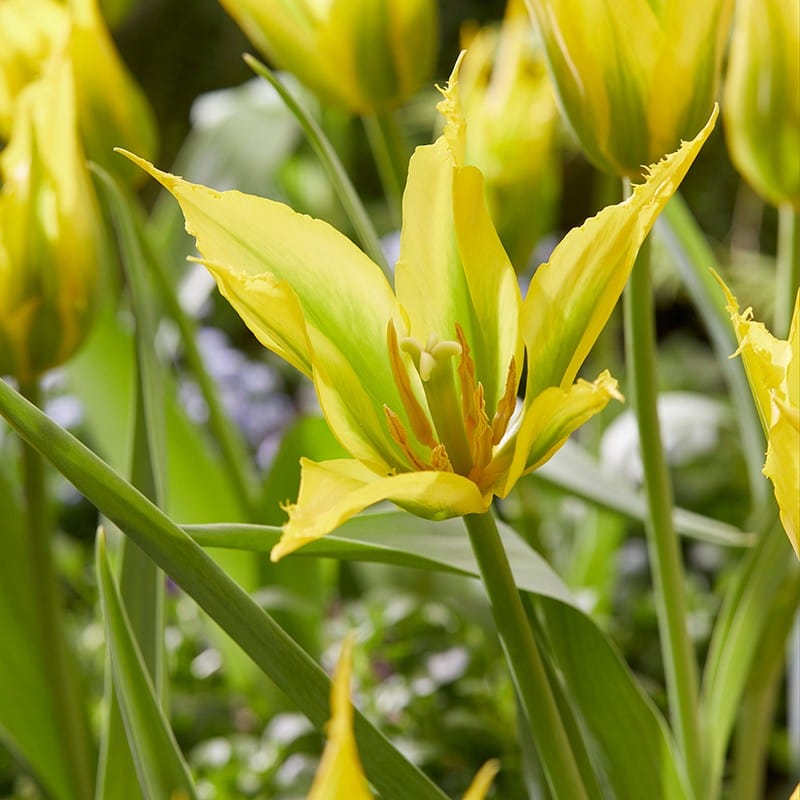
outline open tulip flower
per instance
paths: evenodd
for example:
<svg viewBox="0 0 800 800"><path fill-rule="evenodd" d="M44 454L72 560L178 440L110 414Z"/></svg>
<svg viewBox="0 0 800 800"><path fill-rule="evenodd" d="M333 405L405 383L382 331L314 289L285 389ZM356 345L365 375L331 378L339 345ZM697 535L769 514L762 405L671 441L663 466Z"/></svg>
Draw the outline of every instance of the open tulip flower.
<svg viewBox="0 0 800 800"><path fill-rule="evenodd" d="M787 340L776 339L760 322L753 321L750 307L740 314L737 300L720 279L727 299L727 305L739 345L736 355L741 355L747 376L768 441L767 456L763 471L773 484L783 526L796 553L800 558L800 291L796 296L790 331Z"/></svg>
<svg viewBox="0 0 800 800"><path fill-rule="evenodd" d="M353 708L350 697L353 641L349 638L344 641L335 671L331 689L331 701L332 717L328 724L327 732L328 738L321 762L307 800L373 800L358 755L353 729ZM481 800L485 797L498 770L498 762L489 760L480 770L462 800Z"/></svg>
<svg viewBox="0 0 800 800"><path fill-rule="evenodd" d="M643 239L689 167L714 124L711 119L697 137L653 167L625 202L607 208L568 235L536 272L523 302L513 269L487 213L481 171L464 163L465 122L458 101L457 64L439 108L446 121L444 133L433 145L419 147L411 159L403 203L403 224L394 292L378 266L343 235L325 223L296 213L283 204L231 191L219 193L162 172L140 159L135 159L177 198L206 265L223 293L262 343L312 378L329 427L353 458L315 463L304 459L298 503L288 506L289 519L271 557L276 559L322 536L367 507L385 498L416 514L435 519L486 512L494 495L505 497L521 475L547 460L576 428L618 396L616 381L605 371L593 382L574 379L617 301ZM525 358L528 370L523 402L516 401Z"/></svg>
<svg viewBox="0 0 800 800"><path fill-rule="evenodd" d="M706 119L714 102L723 52L727 40L732 0L708 0L698 3L691 0L576 0L525 0L541 30L553 78L565 114L587 156L598 167L619 176L638 177L641 164L649 164L676 148L681 139L693 135Z"/></svg>

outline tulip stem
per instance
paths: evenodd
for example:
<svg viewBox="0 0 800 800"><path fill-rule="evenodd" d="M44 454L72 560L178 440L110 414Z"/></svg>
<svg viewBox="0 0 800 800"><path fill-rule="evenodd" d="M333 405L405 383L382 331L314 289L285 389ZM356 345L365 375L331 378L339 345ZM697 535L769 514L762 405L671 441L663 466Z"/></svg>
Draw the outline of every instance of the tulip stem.
<svg viewBox="0 0 800 800"><path fill-rule="evenodd" d="M89 758L86 722L82 715L79 692L69 660L67 645L58 594L58 580L53 561L51 538L47 512L44 459L32 446L21 440L21 449L24 495L26 509L27 541L33 604L42 663L52 695L54 722L65 751L64 759L70 772L74 796L86 800L92 796L92 774ZM36 406L40 405L41 395L38 381L34 379L20 386L21 393Z"/></svg>
<svg viewBox="0 0 800 800"><path fill-rule="evenodd" d="M698 723L698 688L697 665L687 629L687 605L682 557L672 522L672 487L663 449L658 418L654 306L650 275L650 239L642 245L624 294L624 317L629 396L637 418L648 515L645 522L671 720L688 773L697 795L701 777L701 751Z"/></svg>
<svg viewBox="0 0 800 800"><path fill-rule="evenodd" d="M406 149L393 112L385 111L363 117L366 132L384 191L394 227L399 230L401 225L402 196L407 168L407 156Z"/></svg>
<svg viewBox="0 0 800 800"><path fill-rule="evenodd" d="M519 696L554 797L580 800L588 796L571 746L554 698L540 654L527 619L491 509L483 514L466 515L464 519L471 543L489 599L502 646Z"/></svg>
<svg viewBox="0 0 800 800"><path fill-rule="evenodd" d="M774 323L774 335L779 338L785 338L788 334L796 296L800 282L800 211L795 210L789 203L779 208L779 222Z"/></svg>

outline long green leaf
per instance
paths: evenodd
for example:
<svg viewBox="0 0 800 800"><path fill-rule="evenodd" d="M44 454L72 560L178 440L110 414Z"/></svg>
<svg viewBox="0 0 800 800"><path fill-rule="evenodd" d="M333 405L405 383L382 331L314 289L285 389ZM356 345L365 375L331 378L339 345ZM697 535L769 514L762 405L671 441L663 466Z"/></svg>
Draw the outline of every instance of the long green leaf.
<svg viewBox="0 0 800 800"><path fill-rule="evenodd" d="M590 503L640 521L645 521L647 508L643 495L622 478L604 471L590 454L574 442L568 441L555 457L543 465L533 473L532 478L567 490ZM755 536L725 523L676 507L673 511L673 522L676 532L687 537L729 547L750 547L755 541Z"/></svg>
<svg viewBox="0 0 800 800"><path fill-rule="evenodd" d="M161 708L145 661L139 648L113 578L106 551L105 535L101 528L98 532L96 543L96 568L107 641L115 689L140 785L147 800L157 800L182 797L188 800L196 795L189 771Z"/></svg>
<svg viewBox="0 0 800 800"><path fill-rule="evenodd" d="M5 381L0 381L0 412L17 432L37 449L101 511L153 558L242 648L287 695L292 702L319 728L327 721L330 681L322 670L235 581L229 578L212 559L162 512L126 482L97 456L18 394ZM418 769L405 759L363 715L356 713L355 728L361 757L370 780L386 800L399 800L414 796L418 800L441 800L444 796Z"/></svg>
<svg viewBox="0 0 800 800"><path fill-rule="evenodd" d="M141 231L137 229L122 191L112 177L100 168L94 167L101 189L101 196L110 208L117 233L121 259L131 296L135 320L136 358L135 380L136 394L131 471L131 483L160 507L164 499L165 451L165 426L163 410L163 374L155 356L156 308L141 244ZM143 657L158 699L162 699L163 681L164 576L162 572L136 544L122 539L120 562L120 589L136 643ZM97 796L103 800L134 800L142 796L134 780L134 768L112 680L107 682L107 716L101 744Z"/></svg>
<svg viewBox="0 0 800 800"><path fill-rule="evenodd" d="M792 555L785 534L776 524L768 530L739 566L714 629L703 676L701 696L702 721L708 746L706 758L706 797L713 798L719 794L726 750L744 689L758 650L769 617L776 612L774 600L788 579L794 580L799 567ZM796 609L784 609L781 613L793 616Z"/></svg>
<svg viewBox="0 0 800 800"><path fill-rule="evenodd" d="M763 434L748 385L741 359L728 358L738 349L723 296L710 271L713 267L720 271L713 252L687 205L680 194L675 194L666 207L655 229L658 236L663 238L672 254L676 266L694 306L708 333L724 378L729 388L732 406L742 441L742 452L746 461L752 499L755 506L762 507L769 499L768 485L761 472L765 443Z"/></svg>

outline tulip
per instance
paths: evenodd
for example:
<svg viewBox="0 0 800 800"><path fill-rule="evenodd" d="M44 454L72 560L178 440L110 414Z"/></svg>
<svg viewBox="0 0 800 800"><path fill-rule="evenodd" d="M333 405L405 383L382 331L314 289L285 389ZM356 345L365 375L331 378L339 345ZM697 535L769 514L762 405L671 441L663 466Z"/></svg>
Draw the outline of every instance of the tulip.
<svg viewBox="0 0 800 800"><path fill-rule="evenodd" d="M505 497L521 475L546 461L578 426L619 396L616 381L605 371L593 382L576 379L577 372L615 306L644 237L681 180L714 124L711 119L695 139L655 166L625 202L607 208L565 237L547 263L536 271L524 302L512 267L486 209L482 174L464 162L466 123L459 104L457 65L439 108L445 119L445 131L434 144L418 148L410 161L394 292L379 268L345 236L323 222L296 213L283 204L233 191L219 193L160 171L141 159L132 157L177 198L206 265L222 292L262 343L312 379L329 426L352 458L315 463L304 458L298 502L287 507L289 519L271 557L276 559L329 532L371 504L387 499L426 518L437 519L486 512L494 495ZM516 401L526 350L527 374L524 402Z"/></svg>
<svg viewBox="0 0 800 800"><path fill-rule="evenodd" d="M724 94L723 113L728 148L734 164L757 193L775 205L789 204L800 211L800 5L794 0L740 0L736 11Z"/></svg>
<svg viewBox="0 0 800 800"><path fill-rule="evenodd" d="M435 64L438 42L438 21L436 0L260 0L219 0L256 46L279 67L294 74L323 100L362 114L381 110L403 101L431 76Z"/></svg>
<svg viewBox="0 0 800 800"><path fill-rule="evenodd" d="M662 0L656 3L651 0L527 0L530 11L541 29L550 68L563 111L588 158L598 167L618 176L637 177L642 165L654 162L677 147L682 140L691 137L707 119L715 99L721 61L727 37L732 0Z"/></svg>
<svg viewBox="0 0 800 800"><path fill-rule="evenodd" d="M510 0L501 28L486 27L476 31L465 31L461 41L467 51L460 74L461 94L465 116L469 121L466 143L466 162L477 166L485 176L488 208L515 269L520 271L526 267L532 250L540 236L549 230L559 186L559 174L555 148L558 114L542 51L537 45L522 0Z"/></svg>
<svg viewBox="0 0 800 800"><path fill-rule="evenodd" d="M29 382L42 372L65 361L80 344L88 330L97 304L100 244L97 233L101 225L78 136L75 114L74 88L68 63L63 59L53 63L45 76L23 89L15 105L15 120L8 146L0 155L2 190L0 194L0 374L13 374L23 383Z"/></svg>
<svg viewBox="0 0 800 800"><path fill-rule="evenodd" d="M51 0L3 0L0 4L0 138L6 138L10 133L16 98L26 85L45 73L53 60L66 57L73 73L78 123L84 150L89 158L119 177L129 179L138 174L113 155L114 146L129 147L152 155L156 149L156 124L149 104L122 61L104 24L95 0L70 0L64 4Z"/></svg>
<svg viewBox="0 0 800 800"><path fill-rule="evenodd" d="M334 675L331 691L331 701L332 717L328 724L326 745L319 768L312 785L308 800L373 800L358 755L353 729L353 709L350 697L350 687L352 667L352 639L348 638L343 644ZM488 761L479 772L462 800L483 800L498 769L497 761Z"/></svg>
<svg viewBox="0 0 800 800"><path fill-rule="evenodd" d="M723 287L739 347L734 355L741 355L749 383L768 442L767 456L763 471L773 484L775 497L779 507L781 522L796 553L800 558L800 291L796 295L790 331L787 340L776 339L760 322L754 321L751 307L740 313L737 299L717 276Z"/></svg>

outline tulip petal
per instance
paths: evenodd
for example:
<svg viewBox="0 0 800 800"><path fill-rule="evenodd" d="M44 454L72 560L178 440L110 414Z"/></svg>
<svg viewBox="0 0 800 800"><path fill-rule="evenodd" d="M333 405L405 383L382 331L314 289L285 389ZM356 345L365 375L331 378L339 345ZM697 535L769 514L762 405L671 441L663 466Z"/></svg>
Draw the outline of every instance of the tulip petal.
<svg viewBox="0 0 800 800"><path fill-rule="evenodd" d="M763 471L773 484L775 497L779 507L781 522L796 554L800 559L800 446L800 412L797 406L792 407L773 397L767 456Z"/></svg>
<svg viewBox="0 0 800 800"><path fill-rule="evenodd" d="M343 459L318 463L301 458L301 483L297 503L287 507L289 518L284 527L281 541L271 550L271 560L276 561L302 546L322 537L362 510L382 500L389 500L418 515L431 519L443 519L473 513L483 513L488 507L491 496L483 497L475 484L466 478L450 472L426 471L383 476L377 475L357 460Z"/></svg>
<svg viewBox="0 0 800 800"><path fill-rule="evenodd" d="M496 492L504 498L522 474L535 469L548 460L565 442L571 433L604 408L612 398L622 400L618 390L617 381L605 370L593 383L580 379L566 390L559 387L550 387L536 397L526 409L514 442L510 465L504 477L504 485Z"/></svg>
<svg viewBox="0 0 800 800"><path fill-rule="evenodd" d="M484 764L475 776L470 786L464 795L462 800L483 800L491 787L492 782L499 770L499 762L493 759Z"/></svg>
<svg viewBox="0 0 800 800"><path fill-rule="evenodd" d="M196 237L198 247L223 292L262 342L316 380L323 409L334 433L351 453L379 466L398 468L406 466L390 437L382 415L385 403L405 421L405 411L390 370L386 341L386 325L393 318L399 326L400 310L382 271L345 236L326 223L295 212L283 204L234 191L220 193L160 171L142 159L126 154L167 188L179 202L185 216L187 231ZM281 300L289 297L289 290L296 299L281 307ZM312 361L322 370L317 377Z"/></svg>
<svg viewBox="0 0 800 800"><path fill-rule="evenodd" d="M572 384L579 368L607 321L624 287L640 246L659 214L675 191L713 127L717 114L716 108L707 124L697 136L678 150L650 168L646 181L634 187L631 196L621 203L608 207L569 233L555 249L549 261L535 272L522 308L522 331L528 354L528 378L526 397L532 400L548 387L559 386L564 390Z"/></svg>
<svg viewBox="0 0 800 800"><path fill-rule="evenodd" d="M790 391L798 392L787 379L790 365L794 362L794 374L796 378L800 356L794 356L800 346L797 333L797 311L794 316L789 341L779 340L768 331L763 323L753 320L751 307L740 313L737 300L720 278L716 276L725 292L728 310L739 346L735 355L741 356L748 379L765 433L769 434L772 404L771 393L778 392L779 399L788 400Z"/></svg>
<svg viewBox="0 0 800 800"><path fill-rule="evenodd" d="M327 727L327 740L320 764L307 800L340 800L345 797L349 800L373 800L373 796L369 790L358 753L353 728L353 709L350 694L353 640L349 637L344 641L334 674L331 690L331 705L332 715Z"/></svg>
<svg viewBox="0 0 800 800"><path fill-rule="evenodd" d="M485 204L482 176L476 168L463 166L465 124L459 104L457 90L458 62L439 108L447 119L445 133L434 145L418 148L411 160L403 205L403 225L396 279L398 298L408 314L411 336L424 341L431 332L443 338L455 338L456 322L461 326L471 351L478 379L483 383L488 413L493 414L504 389L509 362L516 354L517 364L521 365L522 353L518 330L518 319L521 300L515 273L498 237Z"/></svg>

